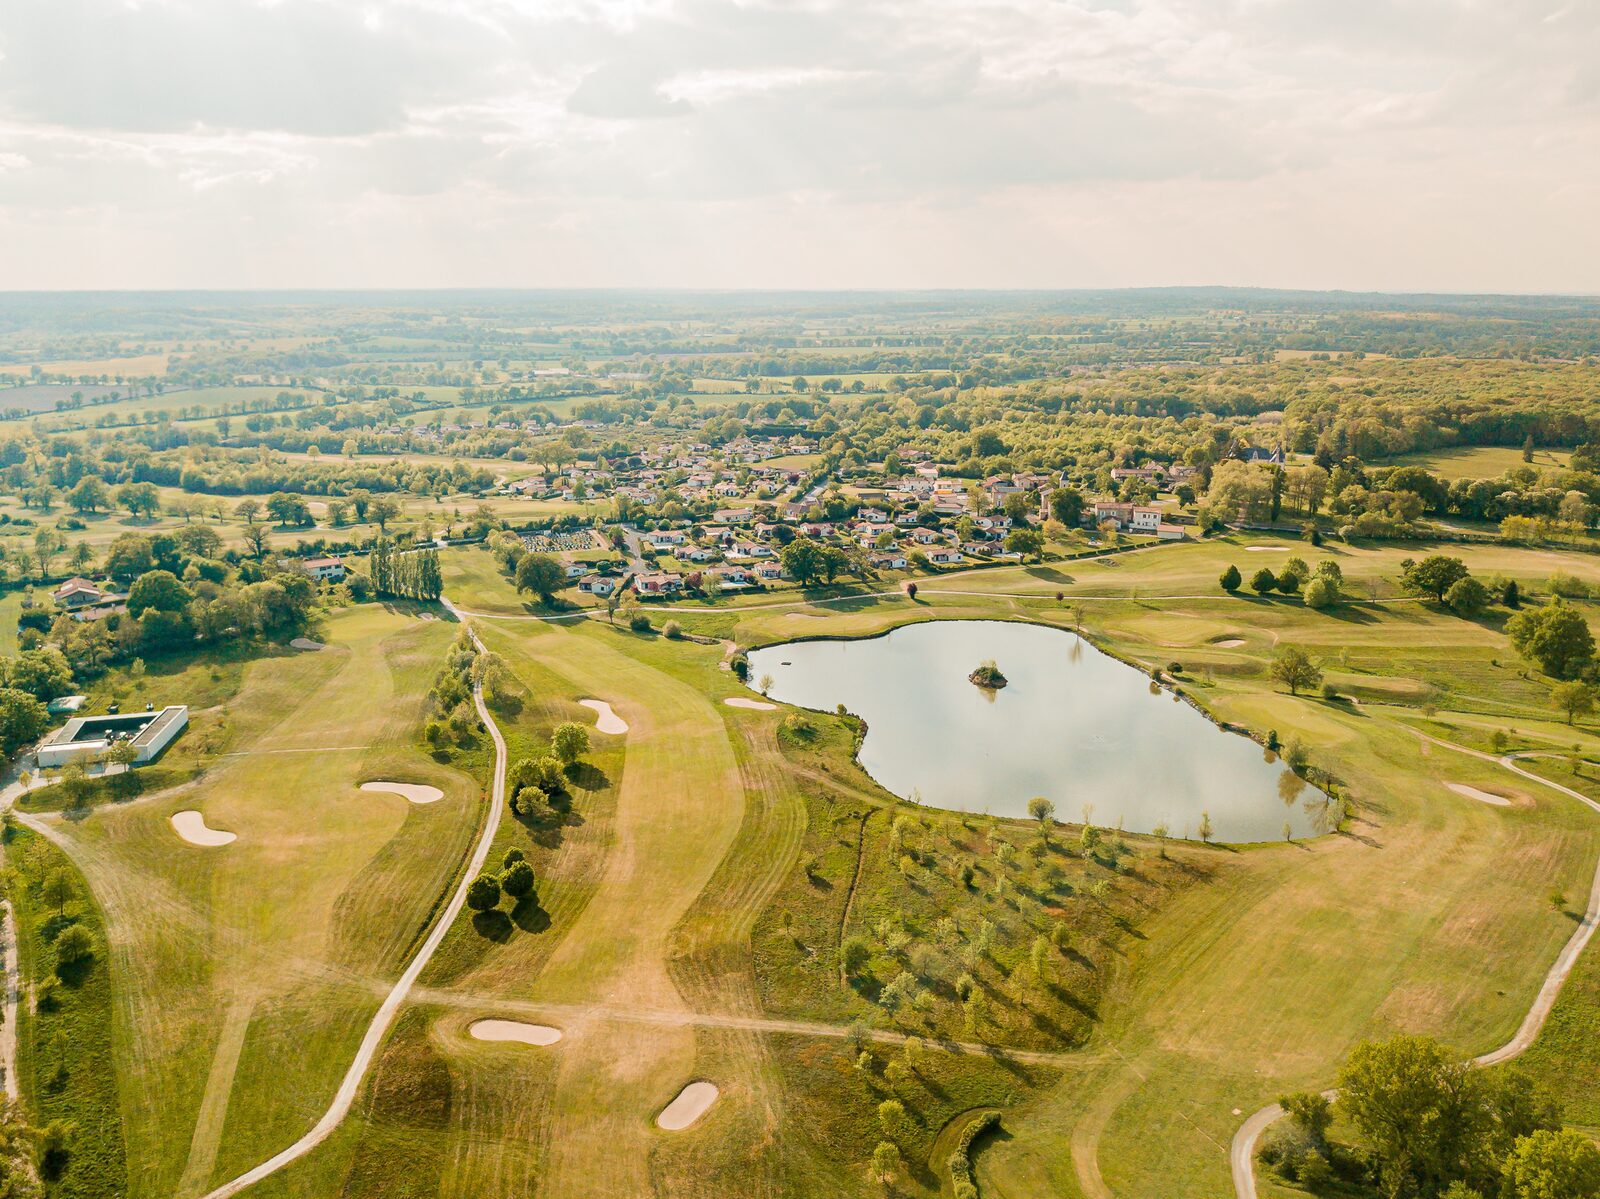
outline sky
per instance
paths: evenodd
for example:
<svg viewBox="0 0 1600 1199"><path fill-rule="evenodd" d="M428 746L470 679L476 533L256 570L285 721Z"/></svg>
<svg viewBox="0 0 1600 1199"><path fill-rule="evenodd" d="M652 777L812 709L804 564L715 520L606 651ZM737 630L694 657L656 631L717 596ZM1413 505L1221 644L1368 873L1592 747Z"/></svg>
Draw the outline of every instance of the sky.
<svg viewBox="0 0 1600 1199"><path fill-rule="evenodd" d="M6 0L0 7L0 290L223 287L1069 288L1205 284L1413 291L1600 292L1600 4L1593 0Z"/></svg>

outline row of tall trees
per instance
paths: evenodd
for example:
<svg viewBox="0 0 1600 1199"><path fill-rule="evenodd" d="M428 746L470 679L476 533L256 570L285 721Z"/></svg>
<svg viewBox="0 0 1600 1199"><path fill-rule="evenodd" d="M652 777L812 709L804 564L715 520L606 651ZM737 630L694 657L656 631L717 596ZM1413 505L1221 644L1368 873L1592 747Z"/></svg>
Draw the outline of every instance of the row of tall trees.
<svg viewBox="0 0 1600 1199"><path fill-rule="evenodd" d="M379 537L369 557L368 566L373 589L377 594L428 601L437 600L442 593L443 583L437 550L430 548L401 552L387 538Z"/></svg>

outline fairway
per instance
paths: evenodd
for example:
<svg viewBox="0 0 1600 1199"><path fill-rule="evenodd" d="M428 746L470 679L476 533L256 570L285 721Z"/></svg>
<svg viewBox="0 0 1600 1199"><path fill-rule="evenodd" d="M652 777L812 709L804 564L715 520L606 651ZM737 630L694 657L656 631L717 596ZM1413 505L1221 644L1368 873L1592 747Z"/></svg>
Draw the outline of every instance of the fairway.
<svg viewBox="0 0 1600 1199"><path fill-rule="evenodd" d="M364 607L329 620L326 651L255 663L226 715L232 741L199 782L170 799L157 795L74 822L32 818L74 856L106 910L117 996L115 1040L133 1195L197 1195L295 1140L326 1103L385 981L395 975L455 871L474 830L478 786L454 770L440 769L412 747L422 697L451 628ZM192 809L238 838L227 846L200 848L183 843L167 817ZM366 779L395 777L436 785L446 798L425 806L357 789Z"/></svg>

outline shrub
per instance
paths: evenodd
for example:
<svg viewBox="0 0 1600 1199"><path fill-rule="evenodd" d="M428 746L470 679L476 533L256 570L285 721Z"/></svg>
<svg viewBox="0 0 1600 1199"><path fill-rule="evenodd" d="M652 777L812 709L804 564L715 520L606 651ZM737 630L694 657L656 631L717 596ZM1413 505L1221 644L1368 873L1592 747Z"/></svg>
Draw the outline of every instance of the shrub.
<svg viewBox="0 0 1600 1199"><path fill-rule="evenodd" d="M805 715L799 712L792 712L785 716L780 725L780 734L794 741L809 742L816 737L816 727Z"/></svg>
<svg viewBox="0 0 1600 1199"><path fill-rule="evenodd" d="M1259 594L1266 594L1273 591L1277 588L1277 579L1269 568L1263 567L1256 571L1251 580L1251 587Z"/></svg>
<svg viewBox="0 0 1600 1199"><path fill-rule="evenodd" d="M947 1162L954 1193L959 1198L965 1195L975 1197L979 1194L971 1163L971 1147L978 1137L999 1123L1000 1113L996 1111L989 1111L981 1114L967 1124L963 1129Z"/></svg>
<svg viewBox="0 0 1600 1199"><path fill-rule="evenodd" d="M681 639L683 635L682 626L678 621L669 619L663 626L662 632L665 637L675 640Z"/></svg>
<svg viewBox="0 0 1600 1199"><path fill-rule="evenodd" d="M1306 588L1304 599L1305 604L1312 609L1323 610L1334 606L1338 600L1338 589L1331 581L1323 577L1315 577Z"/></svg>
<svg viewBox="0 0 1600 1199"><path fill-rule="evenodd" d="M1243 579L1237 566L1230 564L1219 578L1219 583L1224 590L1231 593L1238 590Z"/></svg>
<svg viewBox="0 0 1600 1199"><path fill-rule="evenodd" d="M653 626L647 614L640 612L634 612L629 619L629 628L635 633L646 633L652 631Z"/></svg>
<svg viewBox="0 0 1600 1199"><path fill-rule="evenodd" d="M1463 617L1472 617L1478 615L1488 606L1490 598L1487 588L1477 579L1469 575L1458 580L1449 587L1444 596L1444 603L1456 614Z"/></svg>

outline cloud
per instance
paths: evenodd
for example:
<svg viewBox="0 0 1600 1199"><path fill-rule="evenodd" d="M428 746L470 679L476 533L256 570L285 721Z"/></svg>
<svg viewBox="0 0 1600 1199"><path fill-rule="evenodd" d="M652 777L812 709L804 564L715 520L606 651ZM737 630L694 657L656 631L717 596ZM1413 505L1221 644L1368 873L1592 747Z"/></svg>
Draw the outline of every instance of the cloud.
<svg viewBox="0 0 1600 1199"><path fill-rule="evenodd" d="M1483 279L1484 287L1600 286L1595 224L1577 214L1600 193L1600 7L1563 0L1350 0L778 0L311 0L12 0L0 10L0 286L358 283L943 284L982 285L1222 281L1369 286Z"/></svg>

